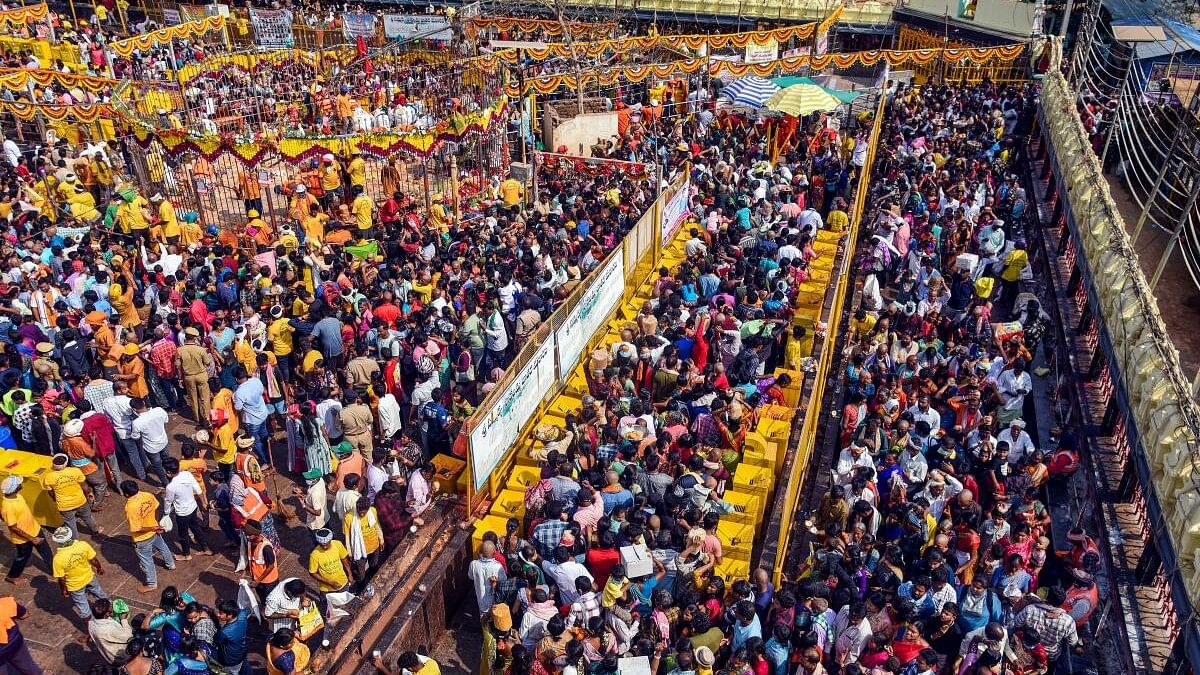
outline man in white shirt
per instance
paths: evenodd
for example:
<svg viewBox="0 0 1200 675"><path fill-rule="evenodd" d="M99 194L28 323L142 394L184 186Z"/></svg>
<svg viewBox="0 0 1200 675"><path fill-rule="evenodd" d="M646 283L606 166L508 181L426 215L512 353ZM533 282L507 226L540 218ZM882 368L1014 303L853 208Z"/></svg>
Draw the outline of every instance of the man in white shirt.
<svg viewBox="0 0 1200 675"><path fill-rule="evenodd" d="M1009 462L1018 466L1022 458L1036 449L1029 434L1025 432L1026 422L1020 418L1013 419L1009 427L999 432L996 438L997 442L1007 442L1010 450Z"/></svg>
<svg viewBox="0 0 1200 675"><path fill-rule="evenodd" d="M373 384L378 400L378 413L380 430L384 439L390 439L401 430L402 421L402 413L398 402L393 394L386 391L386 387L379 383Z"/></svg>
<svg viewBox="0 0 1200 675"><path fill-rule="evenodd" d="M1024 359L1018 358L1013 363L1012 367L1001 372L996 381L996 386L1002 405L997 412L998 424L1009 425L1013 419L1021 416L1023 409L1024 396L1030 392L1032 388L1030 376L1025 370L1026 366Z"/></svg>
<svg viewBox="0 0 1200 675"><path fill-rule="evenodd" d="M202 489L190 471L180 471L179 461L171 456L160 462L170 479L166 487L163 500L165 515L175 515L175 526L182 552L178 560L190 560L193 544L198 555L209 556L212 552L205 541L200 518L207 518L207 506L204 502ZM195 538L194 545L191 539L193 534Z"/></svg>
<svg viewBox="0 0 1200 675"><path fill-rule="evenodd" d="M97 409L108 417L113 425L118 445L122 448L134 470L135 474L139 480L146 481L146 475L145 466L147 461L137 442L130 437L131 425L134 415L130 405L131 398L128 394L128 384L124 382L117 382L113 385L114 395L104 398L98 402Z"/></svg>
<svg viewBox="0 0 1200 675"><path fill-rule="evenodd" d="M336 445L341 442L343 435L340 414L343 406L338 398L339 392L335 386L328 394L316 407L316 412L323 420L326 433L332 446Z"/></svg>
<svg viewBox="0 0 1200 675"><path fill-rule="evenodd" d="M480 546L479 557L471 562L468 569L468 576L473 586L481 619L487 617L495 601L495 588L501 582L506 580L507 576L503 567L494 557L496 551L494 542L484 541Z"/></svg>
<svg viewBox="0 0 1200 675"><path fill-rule="evenodd" d="M307 587L304 582L295 577L291 577L280 581L268 594L263 605L263 618L269 621L269 629L272 633L282 628L296 629L298 625L297 617L303 605L307 606L313 600L307 597Z"/></svg>
<svg viewBox="0 0 1200 675"><path fill-rule="evenodd" d="M865 446L853 440L850 446L842 450L834 468L834 479L835 483L844 487L850 485L858 467L874 467L870 456L865 451Z"/></svg>
<svg viewBox="0 0 1200 675"><path fill-rule="evenodd" d="M163 453L167 450L168 438L166 427L168 414L160 407L149 407L144 398L134 398L128 403L135 416L130 424L129 438L139 444L150 468L154 470L164 486L169 482L163 466Z"/></svg>
<svg viewBox="0 0 1200 675"><path fill-rule="evenodd" d="M684 246L685 254L690 258L705 256L707 252L707 246L699 236L699 230L693 227L690 232L690 237Z"/></svg>
<svg viewBox="0 0 1200 675"><path fill-rule="evenodd" d="M796 261L802 257L802 252L795 244L795 240L789 236L787 242L776 251L775 260L780 261L786 259Z"/></svg>
<svg viewBox="0 0 1200 675"><path fill-rule="evenodd" d="M861 601L842 606L833 624L833 633L837 636L834 643L834 654L835 662L842 666L857 662L867 638L871 636L872 632L865 605Z"/></svg>
<svg viewBox="0 0 1200 675"><path fill-rule="evenodd" d="M823 219L820 213L814 209L810 204L800 213L798 218L800 227L802 232L806 232L811 235L815 235L816 231L823 227Z"/></svg>
<svg viewBox="0 0 1200 675"><path fill-rule="evenodd" d="M930 399L928 394L920 394L917 399L917 403L907 410L913 417L913 425L920 421L926 421L931 430L938 430L941 426L941 417L939 413L930 407ZM905 359L897 359L895 363L903 363ZM907 359L907 352L903 356ZM915 354L915 343L913 352ZM894 345L893 351L896 349Z"/></svg>
<svg viewBox="0 0 1200 675"><path fill-rule="evenodd" d="M594 578L587 568L571 557L565 546L558 546L555 551L555 561L544 560L542 566L545 573L554 583L558 590L560 605L569 605L575 603L581 596L577 588L576 581L579 577L585 577L594 582Z"/></svg>

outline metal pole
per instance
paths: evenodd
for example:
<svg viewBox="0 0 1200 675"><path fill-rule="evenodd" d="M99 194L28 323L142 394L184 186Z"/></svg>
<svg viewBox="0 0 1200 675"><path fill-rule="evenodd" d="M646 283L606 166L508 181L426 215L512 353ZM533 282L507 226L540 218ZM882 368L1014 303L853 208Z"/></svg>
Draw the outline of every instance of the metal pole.
<svg viewBox="0 0 1200 675"><path fill-rule="evenodd" d="M562 30L569 49L571 53L576 79L576 84L578 115L582 116L585 111L583 88L583 83L579 59L575 44L574 37L565 20L563 11L564 7L564 0L555 0L554 7L557 19Z"/></svg>
<svg viewBox="0 0 1200 675"><path fill-rule="evenodd" d="M1200 187L1193 176L1190 193L1182 218L1176 226L1169 242L1160 259L1149 284L1153 292L1182 234L1185 224L1189 220L1193 208L1200 194Z"/></svg>
<svg viewBox="0 0 1200 675"><path fill-rule="evenodd" d="M1064 39L1064 43L1071 15L1073 8L1074 0L1068 0L1063 15L1062 25L1059 28L1058 36Z"/></svg>
<svg viewBox="0 0 1200 675"><path fill-rule="evenodd" d="M1143 208L1130 239L1131 244L1135 245L1148 217L1150 208L1160 191L1170 165L1170 162L1182 132L1183 126L1182 121L1178 121L1167 155L1164 159L1153 188Z"/></svg>
<svg viewBox="0 0 1200 675"><path fill-rule="evenodd" d="M531 157L532 186L533 200L535 204L538 202L539 196L538 163L540 153L534 151Z"/></svg>
<svg viewBox="0 0 1200 675"><path fill-rule="evenodd" d="M1117 132L1119 118L1118 113L1123 103L1123 96L1125 88L1128 83L1128 79L1132 66L1132 58L1130 58L1127 64L1121 86L1117 93L1116 99L1117 105L1112 112L1113 118L1109 125L1109 127L1101 154L1099 163L1102 171L1105 164L1106 158L1114 136Z"/></svg>

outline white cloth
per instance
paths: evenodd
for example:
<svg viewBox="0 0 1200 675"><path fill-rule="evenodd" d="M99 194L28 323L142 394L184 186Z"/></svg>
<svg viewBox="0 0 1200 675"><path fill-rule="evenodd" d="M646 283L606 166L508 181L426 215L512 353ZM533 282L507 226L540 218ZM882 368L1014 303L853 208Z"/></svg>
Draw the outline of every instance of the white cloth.
<svg viewBox="0 0 1200 675"><path fill-rule="evenodd" d="M368 554L366 548L362 521L355 512L349 520L349 530L345 533L347 541L347 547L351 560L365 560ZM374 510L370 509L366 514L367 527L380 529ZM380 530L378 538L382 541L382 534Z"/></svg>
<svg viewBox="0 0 1200 675"><path fill-rule="evenodd" d="M388 393L380 397L378 404L378 412L381 430L384 438L392 438L401 428L401 422L402 414L400 406L393 394Z"/></svg>
<svg viewBox="0 0 1200 675"><path fill-rule="evenodd" d="M148 453L159 453L167 448L169 438L166 429L168 418L166 411L158 407L153 407L138 415L134 418L131 424L130 439L141 440L143 450Z"/></svg>
<svg viewBox="0 0 1200 675"><path fill-rule="evenodd" d="M171 479L165 489L164 496L164 512L169 515L173 513L180 516L187 516L195 513L199 506L196 498L202 494L201 488L191 471L181 471Z"/></svg>
<svg viewBox="0 0 1200 675"><path fill-rule="evenodd" d="M126 395L117 395L106 399L101 404L101 412L108 416L114 426L115 432L118 438L124 439L129 437L133 415L130 405L131 398Z"/></svg>

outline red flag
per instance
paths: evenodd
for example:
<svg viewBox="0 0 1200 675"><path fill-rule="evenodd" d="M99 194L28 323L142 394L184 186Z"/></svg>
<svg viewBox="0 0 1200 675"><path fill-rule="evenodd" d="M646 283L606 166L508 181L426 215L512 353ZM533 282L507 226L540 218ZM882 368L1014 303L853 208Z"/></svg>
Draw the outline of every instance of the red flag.
<svg viewBox="0 0 1200 675"><path fill-rule="evenodd" d="M372 65L368 56L368 49L365 37L360 35L356 37L356 52L359 57L364 59L364 73L369 77L372 73Z"/></svg>

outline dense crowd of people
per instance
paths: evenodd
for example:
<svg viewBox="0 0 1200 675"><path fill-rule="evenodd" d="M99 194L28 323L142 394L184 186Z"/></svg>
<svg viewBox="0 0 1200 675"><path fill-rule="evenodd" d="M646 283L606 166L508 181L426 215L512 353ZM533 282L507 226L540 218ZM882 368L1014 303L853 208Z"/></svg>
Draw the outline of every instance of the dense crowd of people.
<svg viewBox="0 0 1200 675"><path fill-rule="evenodd" d="M719 82L680 78L617 89L618 133L591 146L591 156L662 167L658 175L606 163L539 165L536 198L514 177L479 177L477 217L460 221L442 194L426 208L404 161L388 161L379 174L383 199L370 196L365 155L319 156L276 190L288 212L281 224L264 217L263 188L250 171L233 178L246 218L235 228L206 227L172 201L164 166L139 190L124 142L73 145L62 139L0 147L0 218L7 219L0 286L0 444L45 462L37 478L3 478L0 516L15 553L4 580L19 587L39 568L55 579L64 602L37 609L0 596L0 663L23 674L41 673L19 629L30 610L73 612L103 672L190 674L304 673L345 605L376 593L371 578L390 553L439 514L436 457L463 457L460 429L548 316L627 234L664 185L690 173L685 262L654 279L651 298L608 349L586 355L588 394L561 428L538 428L530 453L542 473L525 494L525 517L484 538L468 571L483 637L480 673L616 673L620 659L643 656L658 675L864 675L1052 673L1081 642L1097 600L1098 544L1079 527L1067 532L1071 550L1052 550L1044 487L1079 465L1074 432L1037 428L1032 395L1042 345L1053 333L1036 295L1023 235L1029 199L1017 174L1038 91L1034 87L889 85L876 165L866 168L872 117L807 117L784 142L766 122L718 106ZM818 231L848 232L854 187L862 171L874 172L855 272L862 281L847 328L842 377L846 394L826 494L807 516L811 557L776 586L765 569L730 577L717 527L734 508L724 497L759 417L785 401L792 371L805 371L817 330L793 325L797 293L810 274ZM204 130L229 117L275 128L336 133L431 127L447 115L478 111L482 89L447 87L439 65L379 59L371 76L322 78L309 62L205 73L181 91ZM210 55L204 40L114 60L105 45L117 34L118 19L101 2L90 25L55 18L59 38L79 44L84 73L158 79ZM194 556L229 556L240 572L238 592L206 605L171 571ZM142 613L106 589L103 543L113 537L133 545L143 595L158 607ZM45 103L97 102L108 95L50 85L29 94ZM439 668L427 655L407 652L379 671L432 674ZM306 531L302 547L284 544L282 514L296 515ZM96 515L109 507L124 516L120 535L105 531ZM63 525L46 528L37 495L47 496ZM630 546L649 556L649 571L626 565ZM294 553L304 571L286 578L279 563ZM34 62L10 54L4 65L31 68ZM163 112L163 126L182 126L182 117Z"/></svg>
<svg viewBox="0 0 1200 675"><path fill-rule="evenodd" d="M844 374L846 397L828 491L808 518L812 555L777 587L765 569L739 579L719 574L724 552L715 528L732 508L722 497L761 406L782 400L776 366L801 369L812 339L789 321L794 294L814 256L811 242L816 229L843 229L849 180L863 165L865 136L803 135L773 164L763 154L759 129L734 116L700 127L697 114L680 120L678 139L693 161L692 230L680 268L662 271L650 301L603 358L594 354L588 376L590 391L562 433L547 432L530 453L541 465L541 479L525 493L526 517L486 537L469 569L484 635L479 673L610 673L624 657L645 657L656 673L814 674L1050 673L1082 647L1083 628L1097 605L1098 544L1078 526L1066 533L1070 550L1052 550L1044 487L1078 468L1077 440L1071 431L1033 428L1033 375L1051 324L1025 281L1032 277L1023 237L1028 196L1008 167L1018 164L1037 98L1036 87L890 85L857 270L864 282L849 322ZM654 567L631 575L629 547L644 549ZM638 145L621 137L611 151Z"/></svg>
<svg viewBox="0 0 1200 675"><path fill-rule="evenodd" d="M47 469L35 479L6 478L0 512L17 553L5 579L24 585L39 562L59 581L61 592L103 661L124 672L246 672L263 657L272 672L304 672L329 623L352 598L372 595L371 576L390 552L429 518L441 491L431 459L458 453L457 429L499 380L511 359L574 286L616 247L656 194L622 172L579 174L543 165L537 201L514 179L495 181L483 195L481 217L460 223L440 196L426 212L397 180L391 198L379 204L365 194L365 158L321 158L315 171L281 187L290 218L276 230L261 217L262 200L246 194L244 227L203 228L162 193L139 190L128 180L130 161L121 143L72 146L64 140L32 149L7 140L0 172L9 224L0 332L5 346L1 445L46 458ZM123 513L138 563L139 592L160 601L159 612L140 614L105 590L103 543L109 537L95 515L107 508ZM233 557L244 578L239 593L206 606L171 582L178 562L219 553ZM294 511L310 534L305 546L285 550L278 515ZM38 492L49 496L64 525L43 529L44 513L35 513ZM286 553L297 554L308 575L282 578L279 564ZM675 120L657 120L638 134L671 133ZM172 421L178 415L191 421L183 441Z"/></svg>

